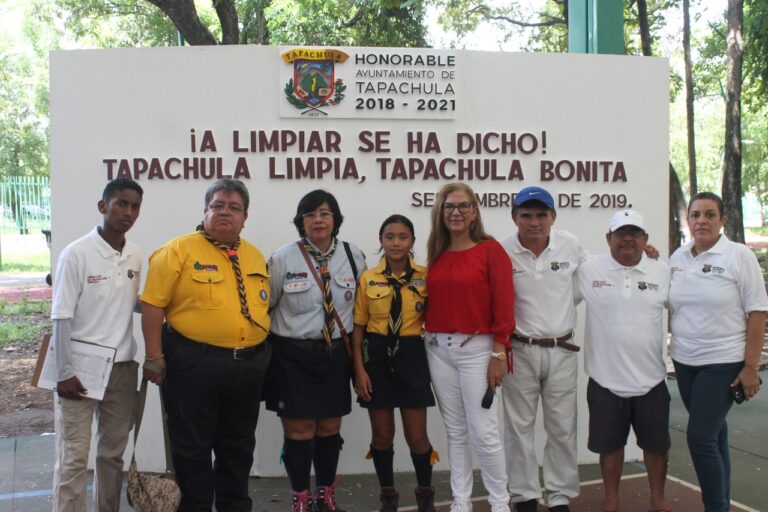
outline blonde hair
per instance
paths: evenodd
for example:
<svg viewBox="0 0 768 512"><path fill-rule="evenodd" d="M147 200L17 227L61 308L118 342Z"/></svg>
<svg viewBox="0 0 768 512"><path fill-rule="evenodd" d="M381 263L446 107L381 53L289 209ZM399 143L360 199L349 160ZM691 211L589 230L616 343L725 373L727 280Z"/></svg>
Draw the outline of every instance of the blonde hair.
<svg viewBox="0 0 768 512"><path fill-rule="evenodd" d="M438 193L433 207L431 213L431 228L427 244L427 257L429 266L433 265L441 254L447 249L450 244L450 234L443 220L443 208L447 196L454 192L463 192L469 197L472 204L477 210L477 214L475 219L470 225L469 237L475 242L480 242L493 239L493 237L487 234L484 230L482 219L476 195L472 188L463 183L449 183L442 187Z"/></svg>

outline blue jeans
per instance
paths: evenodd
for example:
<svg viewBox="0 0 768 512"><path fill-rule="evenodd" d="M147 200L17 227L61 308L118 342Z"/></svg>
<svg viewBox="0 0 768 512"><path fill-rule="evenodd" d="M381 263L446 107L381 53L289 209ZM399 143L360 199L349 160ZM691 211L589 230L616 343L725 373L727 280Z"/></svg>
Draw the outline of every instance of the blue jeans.
<svg viewBox="0 0 768 512"><path fill-rule="evenodd" d="M678 387L684 404L689 413L687 429L687 442L702 492L702 498L706 512L728 512L730 508L730 480L731 474L726 417L733 403L729 393L730 385L743 367L743 362L697 366L688 366L673 360L677 376Z"/></svg>

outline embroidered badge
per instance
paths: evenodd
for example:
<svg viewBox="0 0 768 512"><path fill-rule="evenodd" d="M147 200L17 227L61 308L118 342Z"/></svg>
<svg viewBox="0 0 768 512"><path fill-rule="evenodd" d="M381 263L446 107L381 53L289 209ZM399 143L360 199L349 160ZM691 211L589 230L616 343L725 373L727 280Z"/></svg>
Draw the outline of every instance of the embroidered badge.
<svg viewBox="0 0 768 512"><path fill-rule="evenodd" d="M660 288L658 284L650 283L643 281L638 281L637 284L638 289L642 291L647 290L656 291Z"/></svg>
<svg viewBox="0 0 768 512"><path fill-rule="evenodd" d="M600 280L593 280L592 283L592 288L594 288L613 287L613 284L610 283L606 281Z"/></svg>
<svg viewBox="0 0 768 512"><path fill-rule="evenodd" d="M388 287L389 285L389 283L385 281L384 282L380 282L372 280L367 284L371 287Z"/></svg>
<svg viewBox="0 0 768 512"><path fill-rule="evenodd" d="M262 289L259 294L260 297L262 301L267 301L268 297L266 290L264 290Z"/></svg>
<svg viewBox="0 0 768 512"><path fill-rule="evenodd" d="M285 277L286 280L297 279L306 279L308 276L307 272L293 272L287 271Z"/></svg>
<svg viewBox="0 0 768 512"><path fill-rule="evenodd" d="M200 264L202 263L196 261L193 266L195 270L214 271L218 271L218 266L214 264Z"/></svg>
<svg viewBox="0 0 768 512"><path fill-rule="evenodd" d="M349 302L352 300L353 296L353 294L351 290L347 290L344 296L346 301Z"/></svg>
<svg viewBox="0 0 768 512"><path fill-rule="evenodd" d="M87 284L96 284L102 281L110 280L110 276L91 275L87 277Z"/></svg>
<svg viewBox="0 0 768 512"><path fill-rule="evenodd" d="M726 270L722 267L716 266L709 264L704 264L702 268L702 272L704 273L723 274Z"/></svg>
<svg viewBox="0 0 768 512"><path fill-rule="evenodd" d="M566 261L561 262L553 261L549 264L552 271L557 271L561 269L566 269L570 268L570 262Z"/></svg>
<svg viewBox="0 0 768 512"><path fill-rule="evenodd" d="M424 310L424 304L422 301L418 301L415 305L415 310L420 313Z"/></svg>
<svg viewBox="0 0 768 512"><path fill-rule="evenodd" d="M127 276L129 279L140 278L140 271L138 270L128 269L127 272Z"/></svg>

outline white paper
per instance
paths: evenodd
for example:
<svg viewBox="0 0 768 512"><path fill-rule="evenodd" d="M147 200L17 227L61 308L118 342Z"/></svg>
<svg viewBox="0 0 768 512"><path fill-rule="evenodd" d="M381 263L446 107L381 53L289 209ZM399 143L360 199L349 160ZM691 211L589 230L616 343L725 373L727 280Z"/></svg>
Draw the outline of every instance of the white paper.
<svg viewBox="0 0 768 512"><path fill-rule="evenodd" d="M108 383L114 362L115 348L102 346L77 340L70 340L71 346L71 363L76 376L87 391L83 394L88 398L102 400ZM39 388L55 390L57 383L57 377L54 352L54 344L50 343L43 367L37 384Z"/></svg>

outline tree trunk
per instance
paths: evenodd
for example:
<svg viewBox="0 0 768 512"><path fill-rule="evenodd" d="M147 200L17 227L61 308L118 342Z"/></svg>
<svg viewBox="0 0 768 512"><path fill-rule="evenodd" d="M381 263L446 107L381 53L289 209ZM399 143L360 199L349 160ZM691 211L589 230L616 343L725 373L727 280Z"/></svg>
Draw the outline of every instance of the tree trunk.
<svg viewBox="0 0 768 512"><path fill-rule="evenodd" d="M239 44L239 27L238 16L234 2L234 0L213 0L214 6L218 16L222 30L222 44Z"/></svg>
<svg viewBox="0 0 768 512"><path fill-rule="evenodd" d="M650 31L648 17L647 4L646 0L637 0L638 18L638 23L640 31L642 52L643 56L652 56L652 52Z"/></svg>
<svg viewBox="0 0 768 512"><path fill-rule="evenodd" d="M202 22L198 15L194 4L194 0L146 0L159 8L174 24L177 29L182 35L189 45L214 45L218 44L216 39Z"/></svg>
<svg viewBox="0 0 768 512"><path fill-rule="evenodd" d="M741 180L742 164L741 141L741 93L743 50L742 44L743 0L728 0L727 68L725 142L723 169L722 189L721 193L724 205L725 225L725 233L728 238L736 242L744 243L744 235L742 205L742 187Z"/></svg>
<svg viewBox="0 0 768 512"><path fill-rule="evenodd" d="M686 206L685 197L680 182L679 178L671 162L669 165L669 199L668 203L669 213L669 223L668 227L669 235L669 254L672 254L681 244L681 227L682 223L686 217ZM638 14L638 23L640 27L641 47L644 56L652 56L652 50L646 0L637 0Z"/></svg>
<svg viewBox="0 0 768 512"><path fill-rule="evenodd" d="M691 197L697 193L697 174L696 161L695 138L694 111L694 98L690 42L690 0L683 0L683 42L685 73L685 78L687 130L688 166L689 176L689 190Z"/></svg>
<svg viewBox="0 0 768 512"><path fill-rule="evenodd" d="M669 178L670 182L669 193L669 236L668 240L669 244L669 254L671 255L675 250L681 246L682 240L682 226L687 223L687 206L679 178L671 162L669 165Z"/></svg>

